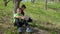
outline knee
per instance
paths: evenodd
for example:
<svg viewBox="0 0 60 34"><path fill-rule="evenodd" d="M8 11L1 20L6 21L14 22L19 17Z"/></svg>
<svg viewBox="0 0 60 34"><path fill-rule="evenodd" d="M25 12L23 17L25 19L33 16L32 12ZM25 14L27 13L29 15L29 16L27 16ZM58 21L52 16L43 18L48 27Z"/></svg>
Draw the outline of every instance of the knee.
<svg viewBox="0 0 60 34"><path fill-rule="evenodd" d="M19 22L19 19L15 19L15 22Z"/></svg>

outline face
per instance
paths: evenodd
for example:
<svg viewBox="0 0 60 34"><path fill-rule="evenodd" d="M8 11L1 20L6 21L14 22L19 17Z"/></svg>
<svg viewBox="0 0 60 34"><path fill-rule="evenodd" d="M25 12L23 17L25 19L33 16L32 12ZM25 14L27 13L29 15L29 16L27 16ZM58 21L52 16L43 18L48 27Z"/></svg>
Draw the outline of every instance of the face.
<svg viewBox="0 0 60 34"><path fill-rule="evenodd" d="M21 13L21 9L17 9L17 13L20 14Z"/></svg>
<svg viewBox="0 0 60 34"><path fill-rule="evenodd" d="M23 10L26 8L22 7L22 11Z"/></svg>

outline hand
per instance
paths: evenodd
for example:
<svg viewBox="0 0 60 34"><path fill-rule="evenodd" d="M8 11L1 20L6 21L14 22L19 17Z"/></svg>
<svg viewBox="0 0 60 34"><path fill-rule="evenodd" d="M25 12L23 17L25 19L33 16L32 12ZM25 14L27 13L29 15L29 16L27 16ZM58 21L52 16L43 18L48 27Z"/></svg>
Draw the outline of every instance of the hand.
<svg viewBox="0 0 60 34"><path fill-rule="evenodd" d="M23 19L25 19L25 16L20 17Z"/></svg>

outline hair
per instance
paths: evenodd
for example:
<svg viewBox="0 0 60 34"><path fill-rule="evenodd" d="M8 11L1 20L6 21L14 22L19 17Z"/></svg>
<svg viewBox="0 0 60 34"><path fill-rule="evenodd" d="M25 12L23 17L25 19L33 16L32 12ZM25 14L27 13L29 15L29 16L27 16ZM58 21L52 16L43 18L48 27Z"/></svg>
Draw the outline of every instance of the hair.
<svg viewBox="0 0 60 34"><path fill-rule="evenodd" d="M22 8L18 8L16 9L20 9Z"/></svg>
<svg viewBox="0 0 60 34"><path fill-rule="evenodd" d="M17 8L18 11L18 9L21 10L21 8Z"/></svg>
<svg viewBox="0 0 60 34"><path fill-rule="evenodd" d="M24 5L20 6L26 8L26 6Z"/></svg>

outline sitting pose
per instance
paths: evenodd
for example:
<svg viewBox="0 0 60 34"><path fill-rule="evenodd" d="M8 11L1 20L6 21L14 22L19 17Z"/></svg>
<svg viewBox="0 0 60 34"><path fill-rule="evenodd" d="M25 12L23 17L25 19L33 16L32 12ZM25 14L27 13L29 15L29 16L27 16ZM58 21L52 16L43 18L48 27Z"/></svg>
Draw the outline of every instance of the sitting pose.
<svg viewBox="0 0 60 34"><path fill-rule="evenodd" d="M21 12L22 11L21 8L18 8L17 11L18 12L14 14L14 25L17 26L18 30L18 32L22 32L22 26L25 25L26 27L26 32L32 32L26 20L26 16L22 15Z"/></svg>
<svg viewBox="0 0 60 34"><path fill-rule="evenodd" d="M21 14L24 15L25 15L24 11L26 8L25 4L24 6L23 4L21 7ZM27 22L32 22L32 20L28 15L29 19L28 18Z"/></svg>

